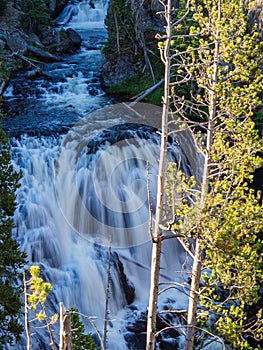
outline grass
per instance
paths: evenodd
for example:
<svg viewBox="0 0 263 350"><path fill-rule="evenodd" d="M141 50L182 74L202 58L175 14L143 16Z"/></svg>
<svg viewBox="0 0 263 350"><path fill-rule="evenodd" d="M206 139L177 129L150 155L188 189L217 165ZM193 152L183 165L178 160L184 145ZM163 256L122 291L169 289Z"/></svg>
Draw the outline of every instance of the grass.
<svg viewBox="0 0 263 350"><path fill-rule="evenodd" d="M159 82L163 77L163 66L160 61L156 61L153 65L153 70L155 73L155 83L150 73L151 72L141 73L139 72L126 79L120 84L115 85L107 89L106 92L110 94L116 94L125 99L132 100L143 94L146 90L153 86L154 84ZM163 94L163 85L162 85L156 89L147 96L145 97L143 101L152 104L161 105L162 98Z"/></svg>

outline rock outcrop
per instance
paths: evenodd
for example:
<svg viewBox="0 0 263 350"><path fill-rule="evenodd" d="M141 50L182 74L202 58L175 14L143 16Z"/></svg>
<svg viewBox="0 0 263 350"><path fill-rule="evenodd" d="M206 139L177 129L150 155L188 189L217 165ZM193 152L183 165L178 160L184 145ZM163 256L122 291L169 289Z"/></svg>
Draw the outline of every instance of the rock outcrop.
<svg viewBox="0 0 263 350"><path fill-rule="evenodd" d="M0 97L8 84L9 75L14 71L20 68L28 69L34 73L28 75L32 78L41 75L41 69L36 66L40 63L37 63L29 57L34 56L38 61L43 63L48 62L61 61L63 55L75 53L80 47L81 43L81 39L78 33L72 29L62 30L56 30L50 25L41 26L41 33L32 32L28 33L23 29L22 22L23 11L21 9L20 1L17 1L15 8L12 2L8 3L3 15L0 18L0 70ZM51 19L58 11L58 7L61 11L68 1L65 0L51 0L49 4L49 8Z"/></svg>
<svg viewBox="0 0 263 350"><path fill-rule="evenodd" d="M105 88L122 83L125 78L129 77L135 73L140 71L142 72L149 69L151 51L157 49L157 42L155 39L155 33L163 31L164 23L161 16L155 13L159 10L159 2L144 1L142 5L136 2L129 0L123 5L122 0L110 0L107 15L105 22L108 30L108 40L104 50L105 62L102 66L101 70L102 82Z"/></svg>

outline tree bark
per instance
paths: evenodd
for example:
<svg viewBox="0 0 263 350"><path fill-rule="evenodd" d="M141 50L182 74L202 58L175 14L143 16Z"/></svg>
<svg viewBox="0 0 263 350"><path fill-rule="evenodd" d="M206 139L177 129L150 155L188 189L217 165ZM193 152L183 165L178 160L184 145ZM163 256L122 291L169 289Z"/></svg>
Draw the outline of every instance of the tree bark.
<svg viewBox="0 0 263 350"><path fill-rule="evenodd" d="M105 309L104 330L103 339L103 345L102 349L105 350L106 350L107 346L107 334L109 319L109 302L110 292L111 274L111 236L110 239L108 249L108 261L107 280L106 294Z"/></svg>
<svg viewBox="0 0 263 350"><path fill-rule="evenodd" d="M31 336L29 324L28 311L27 291L27 284L25 272L23 272L23 276L24 292L24 301L25 305L24 306L25 310L24 314L25 320L25 326L27 341L27 350L31 350L32 344L31 340Z"/></svg>
<svg viewBox="0 0 263 350"><path fill-rule="evenodd" d="M162 222L163 213L164 191L164 186L166 166L167 145L168 131L168 120L170 96L170 58L169 54L171 35L171 0L168 0L165 9L165 13L167 25L166 30L166 43L163 51L161 51L162 59L165 65L164 97L163 100L162 123L161 144L158 175L157 192L156 206L155 223L153 239L152 254L151 276L151 280L149 302L147 320L147 331L146 350L155 350L155 344L156 322L157 307L158 301L159 281L162 245L162 231L160 226Z"/></svg>
<svg viewBox="0 0 263 350"><path fill-rule="evenodd" d="M72 348L72 338L71 325L71 321L70 314L67 314L66 310L63 304L64 303L60 303L60 339L59 350L71 350Z"/></svg>
<svg viewBox="0 0 263 350"><path fill-rule="evenodd" d="M193 264L192 268L191 281L190 293L189 298L189 302L187 320L187 326L186 337L185 350L192 350L194 347L195 328L197 317L196 319L196 314L199 296L198 294L200 282L201 274L201 269L202 265L201 254L202 252L198 239L195 244L195 252Z"/></svg>

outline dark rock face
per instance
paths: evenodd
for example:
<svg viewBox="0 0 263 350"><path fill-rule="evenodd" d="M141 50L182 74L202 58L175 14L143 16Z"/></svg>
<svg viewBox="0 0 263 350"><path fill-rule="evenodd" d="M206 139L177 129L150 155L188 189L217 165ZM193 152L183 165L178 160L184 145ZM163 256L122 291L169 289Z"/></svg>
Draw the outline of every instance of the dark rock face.
<svg viewBox="0 0 263 350"><path fill-rule="evenodd" d="M126 274L125 274L123 265L119 258L118 254L115 252L113 253L112 254L112 262L114 266L118 273L119 279L120 284L123 291L128 305L134 302L135 296L135 289L131 282L128 280Z"/></svg>
<svg viewBox="0 0 263 350"><path fill-rule="evenodd" d="M77 32L70 28L66 30L63 29L57 32L52 27L48 27L43 33L41 37L41 43L51 52L58 55L75 53L80 48L81 42L81 38Z"/></svg>
<svg viewBox="0 0 263 350"><path fill-rule="evenodd" d="M155 35L159 30L163 31L163 21L159 15L155 12L159 6L159 2L144 1L141 7L136 2L129 0L125 2L125 5L119 0L114 1L110 0L107 15L105 21L108 31L108 40L104 49L105 59L105 64L102 65L101 72L103 84L106 88L123 82L123 80L140 71L142 72L149 68L147 59L148 53L147 49L152 50L157 49L157 43L155 39Z"/></svg>
<svg viewBox="0 0 263 350"><path fill-rule="evenodd" d="M127 325L127 332L124 337L127 343L130 350L144 350L146 346L146 332L147 322L146 324L147 312L141 312L135 321L131 322ZM166 350L174 350L178 349L178 339L179 333L176 329L172 328L159 333L161 334L157 338L159 349ZM156 326L157 332L165 328L165 327L169 326L169 322L164 318L160 316L157 316L157 322Z"/></svg>
<svg viewBox="0 0 263 350"><path fill-rule="evenodd" d="M124 79L128 78L129 77L135 73L134 58L131 56L127 56L123 55L123 56L116 57L114 60L110 59L111 60L105 60L104 64L102 66L101 71L101 75L102 85L107 88L113 85L122 83Z"/></svg>
<svg viewBox="0 0 263 350"><path fill-rule="evenodd" d="M9 33L7 34L5 39L7 47L9 48L11 52L16 52L18 51L23 54L24 53L27 51L27 45L26 40L25 42L26 37L24 33L18 30L16 30L11 33Z"/></svg>
<svg viewBox="0 0 263 350"><path fill-rule="evenodd" d="M71 50L76 51L79 49L82 41L80 35L75 31L71 28L66 29L67 37L69 39L71 46Z"/></svg>
<svg viewBox="0 0 263 350"><path fill-rule="evenodd" d="M68 2L68 0L51 0L51 4L53 1L55 4L54 10L53 11L51 15L52 19L54 19L59 16L59 15L66 6ZM53 6L50 7L53 8Z"/></svg>

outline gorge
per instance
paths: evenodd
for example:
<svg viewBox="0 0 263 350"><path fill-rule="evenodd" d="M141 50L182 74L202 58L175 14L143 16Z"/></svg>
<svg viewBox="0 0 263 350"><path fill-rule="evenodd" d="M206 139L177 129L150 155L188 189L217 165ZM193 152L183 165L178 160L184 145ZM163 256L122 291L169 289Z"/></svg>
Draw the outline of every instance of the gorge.
<svg viewBox="0 0 263 350"><path fill-rule="evenodd" d="M147 197L147 182L150 187L151 206L154 202L159 152L160 109L156 106L140 104L131 108L128 104L113 104L114 100L103 92L100 81L100 67L103 61L101 49L108 35L104 26L107 4L96 0L93 5L85 1L68 5L57 19L57 23L65 28L73 27L83 40L79 53L64 57L63 61L46 64L43 68L44 75L30 80L24 71L20 71L14 76L4 94L8 115L2 119L4 129L9 131L11 138L11 150L14 168L22 171L21 186L17 193L18 206L15 215L14 237L28 256L29 264L39 264L45 280L51 283L53 288L48 304L48 311L58 312L59 302L63 302L67 308L74 306L82 313L92 318L101 333L103 329L106 297L108 246L111 240L112 258L110 276L111 282L109 304L108 349L143 349L145 345L145 314L148 302L151 247L149 232L149 207ZM162 283L175 280L187 285L187 274L181 270L188 258L178 242L174 240L164 244L165 253L162 265ZM184 309L186 301L183 293L172 291L161 296L160 301L167 308ZM179 161L184 172L190 174L191 155L188 161L181 149L183 137L177 145L174 141L170 157ZM33 338L33 349L49 349L47 334L41 330ZM180 338L171 338L168 333L163 338L160 346L167 350L180 342ZM24 336L15 349L25 349L26 340ZM87 329L97 339L93 327L85 321Z"/></svg>

